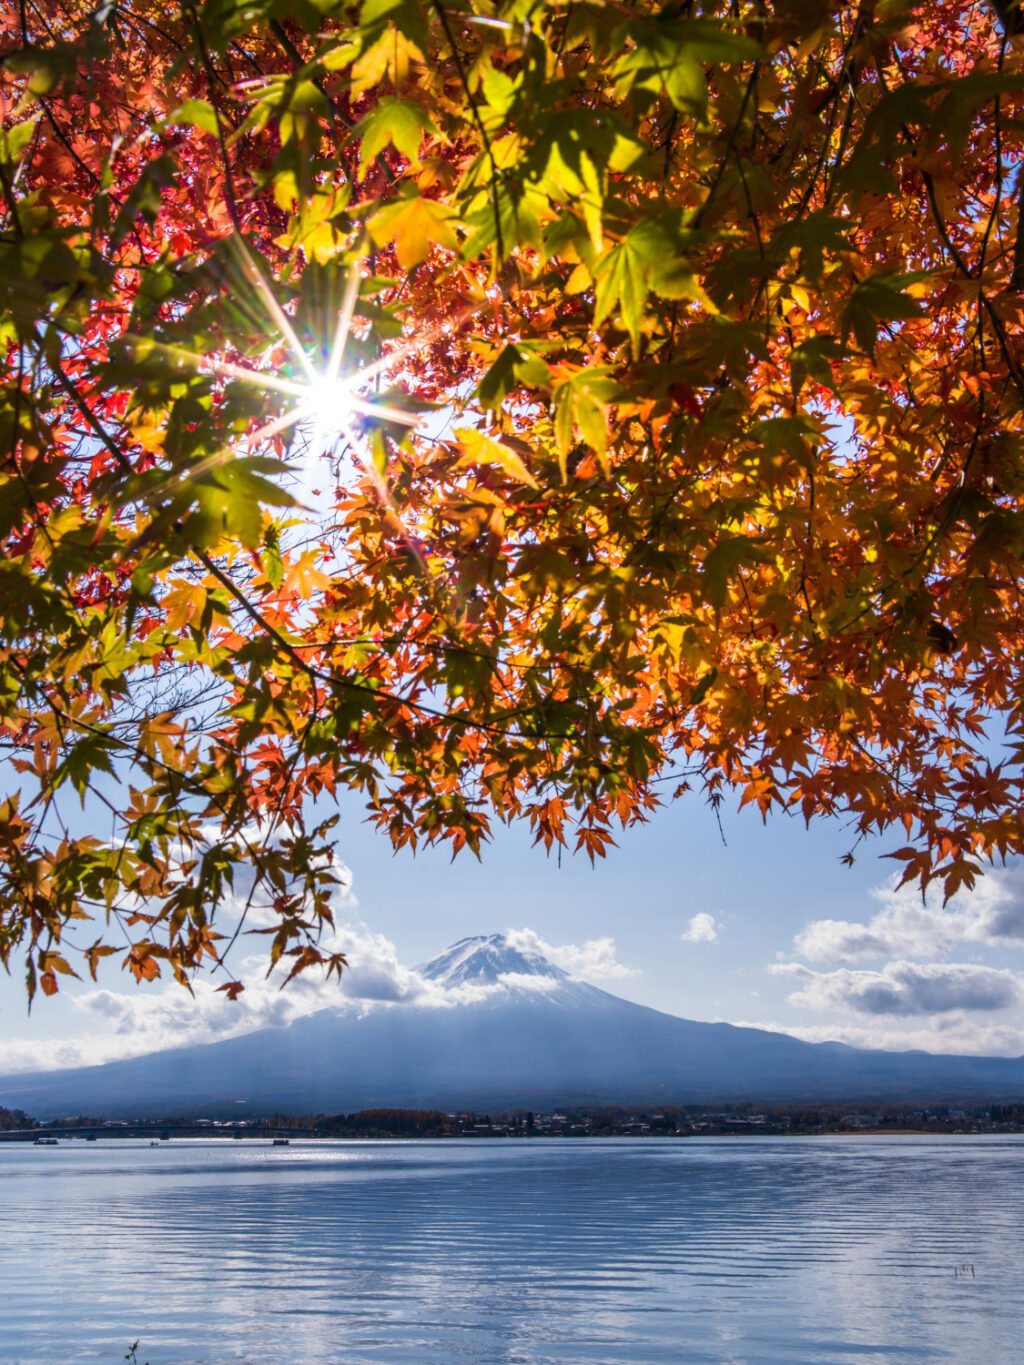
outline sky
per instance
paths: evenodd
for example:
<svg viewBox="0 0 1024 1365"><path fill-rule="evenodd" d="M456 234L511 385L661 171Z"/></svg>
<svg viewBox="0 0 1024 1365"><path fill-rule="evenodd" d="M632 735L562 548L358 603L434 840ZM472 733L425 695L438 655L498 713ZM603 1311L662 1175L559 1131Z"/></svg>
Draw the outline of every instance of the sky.
<svg viewBox="0 0 1024 1365"><path fill-rule="evenodd" d="M809 1041L833 1039L868 1047L1009 1055L1024 1054L1024 864L997 869L944 908L912 887L895 890L895 863L880 856L903 842L902 832L858 847L852 869L839 862L852 837L834 822L805 828L799 820L722 810L721 830L713 812L692 793L662 808L649 823L622 833L607 859L592 868L584 856L549 857L522 826L501 830L479 863L465 853L453 861L441 848L393 854L388 842L365 824L356 801L343 803L336 851L346 884L336 899L337 941L349 954L351 968L340 985L308 975L283 989L264 977L263 939L241 939L232 968L248 985L235 1005L215 989L218 979L198 983L194 999L171 981L139 987L112 961L98 983L73 983L55 999L38 998L28 1014L21 975L0 979L0 1073L98 1062L187 1042L212 1041L330 1006L400 1008L423 994L414 968L462 937L509 931L575 976L636 1002L679 1016L782 1030Z"/></svg>

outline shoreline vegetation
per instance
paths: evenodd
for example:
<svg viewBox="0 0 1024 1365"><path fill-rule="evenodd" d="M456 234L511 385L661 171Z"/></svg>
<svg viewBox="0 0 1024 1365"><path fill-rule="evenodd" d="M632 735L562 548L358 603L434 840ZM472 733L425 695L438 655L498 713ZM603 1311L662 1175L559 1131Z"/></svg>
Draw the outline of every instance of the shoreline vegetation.
<svg viewBox="0 0 1024 1365"><path fill-rule="evenodd" d="M47 1138L153 1138L214 1137L224 1139L435 1139L756 1136L975 1134L1008 1134L1024 1132L1024 1104L905 1106L824 1106L778 1107L736 1103L717 1107L673 1106L651 1109L600 1106L536 1112L525 1109L495 1114L466 1111L447 1113L435 1110L372 1109L349 1114L302 1116L279 1114L230 1120L169 1114L155 1118L110 1119L93 1115L68 1116L45 1121L0 1106L0 1141L36 1141Z"/></svg>

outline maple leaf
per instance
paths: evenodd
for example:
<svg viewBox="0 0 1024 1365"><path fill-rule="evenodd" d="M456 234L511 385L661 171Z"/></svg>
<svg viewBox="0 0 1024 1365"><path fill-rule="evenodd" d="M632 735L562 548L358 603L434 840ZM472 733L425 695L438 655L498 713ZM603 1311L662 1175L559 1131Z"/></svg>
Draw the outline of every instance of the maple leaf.
<svg viewBox="0 0 1024 1365"><path fill-rule="evenodd" d="M462 428L455 431L455 436L465 451L469 463L489 463L497 465L515 480L536 489L539 485L526 466L521 455L506 441L496 440L485 433L472 428Z"/></svg>
<svg viewBox="0 0 1024 1365"><path fill-rule="evenodd" d="M437 135L437 128L427 114L416 103L391 97L382 97L350 135L359 143L360 171L365 173L367 167L388 145L392 145L411 162L418 160L420 147L424 134Z"/></svg>
<svg viewBox="0 0 1024 1365"><path fill-rule="evenodd" d="M369 229L374 241L379 245L392 243L400 265L408 269L424 261L435 244L453 251L457 244L456 236L450 224L451 213L442 205L414 193L378 210L369 221Z"/></svg>

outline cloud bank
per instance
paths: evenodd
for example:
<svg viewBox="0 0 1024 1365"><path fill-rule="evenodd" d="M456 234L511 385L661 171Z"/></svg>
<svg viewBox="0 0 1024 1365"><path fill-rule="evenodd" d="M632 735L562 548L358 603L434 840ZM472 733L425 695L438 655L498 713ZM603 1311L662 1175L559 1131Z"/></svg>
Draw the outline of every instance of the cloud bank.
<svg viewBox="0 0 1024 1365"><path fill-rule="evenodd" d="M1024 864L992 871L944 905L939 894L923 898L916 886L897 887L895 878L870 893L876 909L864 922L824 918L810 921L795 937L792 946L802 961L780 961L769 967L771 974L792 977L799 985L785 1000L791 1006L839 1015L837 1022L794 1026L771 1023L756 1026L779 1029L809 1041L838 1040L857 1046L1014 1056L1024 1051L1024 973L1005 968L949 959L966 949L1007 950L1024 947ZM1019 1012L1003 1020L980 1017L1015 1010Z"/></svg>
<svg viewBox="0 0 1024 1365"><path fill-rule="evenodd" d="M587 940L580 945L570 943L558 945L547 942L534 929L508 929L505 935L510 945L517 950L539 953L574 977L590 980L610 980L631 978L639 975L639 970L618 961L614 937L606 937Z"/></svg>
<svg viewBox="0 0 1024 1365"><path fill-rule="evenodd" d="M955 1011L986 1011L1006 1009L1024 1000L1024 991L1020 977L1010 970L963 964L919 964L904 960L891 962L879 971L842 969L818 973L796 962L772 964L772 974L793 976L801 982L801 988L787 998L790 1004L821 1010L839 1010L868 1015L892 1015L937 1014Z"/></svg>
<svg viewBox="0 0 1024 1365"><path fill-rule="evenodd" d="M840 1042L854 1047L892 1051L919 1050L953 1055L1018 1057L1024 1054L1024 1026L1012 1023L992 1023L961 1012L953 1012L910 1023L883 1015L865 1022L847 1020L825 1024L796 1025L773 1019L728 1020L736 1025L783 1033L808 1042Z"/></svg>
<svg viewBox="0 0 1024 1365"><path fill-rule="evenodd" d="M923 902L918 888L908 885L897 889L893 882L870 893L880 907L866 923L829 919L813 920L794 939L794 952L813 962L846 962L872 958L927 959L946 956L958 943L998 946L1024 946L1024 866L990 872L980 879L972 891L962 890L944 907L940 897L932 896Z"/></svg>

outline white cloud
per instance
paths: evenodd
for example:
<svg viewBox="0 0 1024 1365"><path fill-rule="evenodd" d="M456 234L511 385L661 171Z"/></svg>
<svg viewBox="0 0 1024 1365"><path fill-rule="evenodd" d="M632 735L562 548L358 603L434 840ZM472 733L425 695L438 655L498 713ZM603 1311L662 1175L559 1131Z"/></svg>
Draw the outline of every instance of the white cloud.
<svg viewBox="0 0 1024 1365"><path fill-rule="evenodd" d="M880 970L844 969L818 973L798 963L777 963L768 969L774 974L795 976L803 985L787 998L790 1004L821 1010L839 1010L862 1014L900 1016L916 1014L939 1014L954 1011L982 1011L1008 1008L1024 999L1021 979L1010 970L964 964L920 964L904 960L889 963Z"/></svg>
<svg viewBox="0 0 1024 1365"><path fill-rule="evenodd" d="M11 1040L0 1043L0 1074L96 1064L173 1047L217 1041L268 1027L288 1025L297 1018L325 1009L368 1009L384 1003L452 1003L439 989L399 963L394 943L360 924L341 925L321 946L346 953L350 965L341 978L328 981L314 969L299 975L281 990L285 973L278 969L267 979L265 955L257 954L238 961L235 968L246 989L233 1003L218 988L224 977L204 977L193 982L193 996L171 981L121 992L102 987L67 996L82 1022L77 1038L60 1040Z"/></svg>
<svg viewBox="0 0 1024 1365"><path fill-rule="evenodd" d="M836 962L875 958L925 959L945 956L959 943L1011 946L1024 945L1024 864L988 872L971 891L962 890L943 907L940 894L931 894L924 902L916 886L896 887L894 880L870 893L881 908L866 923L827 919L812 921L794 938L794 951L813 962Z"/></svg>
<svg viewBox="0 0 1024 1365"><path fill-rule="evenodd" d="M360 1001L382 1001L405 1002L419 998L428 990L428 984L415 972L403 966L398 960L397 949L393 942L380 934L373 934L363 926L348 926L337 937L346 954L349 966L340 979L340 992L348 999Z"/></svg>
<svg viewBox="0 0 1024 1365"><path fill-rule="evenodd" d="M697 943L712 943L717 941L718 935L715 918L710 914L702 912L691 917L687 930L679 936L682 942Z"/></svg>
<svg viewBox="0 0 1024 1365"><path fill-rule="evenodd" d="M855 1047L895 1051L920 1050L934 1053L1015 1057L1024 1055L1024 1026L1017 1024L984 1022L962 1012L954 1012L910 1023L883 1016L855 1022L845 1021L827 1024L793 1025L775 1020L729 1020L740 1027L756 1028L786 1034L808 1042L842 1042Z"/></svg>
<svg viewBox="0 0 1024 1365"><path fill-rule="evenodd" d="M817 970L801 962L777 962L768 971L797 979L798 987L786 1000L789 1005L847 1016L837 1022L802 1025L758 1024L811 1041L837 1040L857 1046L899 1050L918 1048L933 1052L1016 1056L1024 1052L1024 1019L1019 1011L996 1022L984 1015L1024 1005L1024 975L1009 969L947 960L962 947L1005 949L1024 946L1024 863L988 872L972 890L963 890L943 906L940 890L923 899L915 886L896 887L896 878L870 892L877 908L864 922L835 919L812 920L794 939L794 949L806 962L823 965ZM861 962L873 958L880 964L871 968L836 965Z"/></svg>
<svg viewBox="0 0 1024 1365"><path fill-rule="evenodd" d="M553 976L543 976L524 973L505 972L500 974L499 979L500 986L516 990L527 990L542 994L557 990L561 983L561 979Z"/></svg>
<svg viewBox="0 0 1024 1365"><path fill-rule="evenodd" d="M534 929L506 930L506 937L511 947L521 951L539 953L574 977L585 979L624 979L639 976L639 970L617 961L615 941L612 937L590 939L581 944L567 944L557 945L546 942Z"/></svg>

